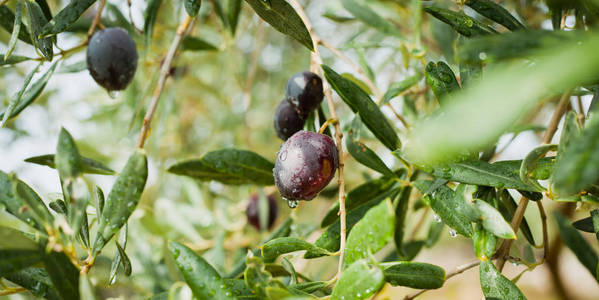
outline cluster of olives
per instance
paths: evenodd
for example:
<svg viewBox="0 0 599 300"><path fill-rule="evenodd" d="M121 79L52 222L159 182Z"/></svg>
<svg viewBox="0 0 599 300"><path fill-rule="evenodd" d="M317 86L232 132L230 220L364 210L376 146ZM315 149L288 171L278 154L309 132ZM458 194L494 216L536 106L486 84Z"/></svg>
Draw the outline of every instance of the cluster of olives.
<svg viewBox="0 0 599 300"><path fill-rule="evenodd" d="M329 136L313 132L302 130L307 116L319 106L324 97L322 79L316 74L309 72L301 72L292 76L288 81L286 87L286 97L281 102L275 113L274 126L278 136L285 141L278 154L273 172L275 183L281 195L291 203L298 200L311 200L332 180L338 166L338 153L334 142Z"/></svg>
<svg viewBox="0 0 599 300"><path fill-rule="evenodd" d="M274 117L274 124L275 130L279 138L286 140L304 127L305 121L309 114L318 108L324 97L322 79L317 75L311 72L301 72L293 75L288 81L286 87L286 95L277 108Z"/></svg>
<svg viewBox="0 0 599 300"><path fill-rule="evenodd" d="M88 69L93 79L101 86L105 88L108 92L119 91L125 89L133 79L137 67L138 55L135 43L127 31L119 27L113 27L96 31L89 41L87 52L87 63Z"/></svg>

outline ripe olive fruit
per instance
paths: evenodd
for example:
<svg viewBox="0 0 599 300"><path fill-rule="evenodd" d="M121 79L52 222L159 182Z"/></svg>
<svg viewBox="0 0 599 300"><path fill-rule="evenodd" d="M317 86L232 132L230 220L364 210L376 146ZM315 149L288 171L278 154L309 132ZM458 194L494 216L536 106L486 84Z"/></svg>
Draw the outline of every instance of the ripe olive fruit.
<svg viewBox="0 0 599 300"><path fill-rule="evenodd" d="M312 200L331 181L338 167L338 154L337 149L333 141L329 136L313 132L303 130L296 133L287 140L282 146L278 154L273 173L276 185L281 195L288 200Z"/></svg>
<svg viewBox="0 0 599 300"><path fill-rule="evenodd" d="M305 121L297 112L292 105L287 99L283 99L277 108L274 117L274 125L277 136L283 140L286 140L294 134L302 129L304 125Z"/></svg>
<svg viewBox="0 0 599 300"><path fill-rule="evenodd" d="M278 209L277 202L274 195L267 196L268 206L268 221L267 228L261 228L260 221L259 197L256 192L250 196L250 200L246 210L246 215L248 223L255 227L255 228L259 230L263 230L270 229L274 223L277 217Z"/></svg>
<svg viewBox="0 0 599 300"><path fill-rule="evenodd" d="M319 106L322 101L324 96L322 79L317 75L311 72L300 72L293 75L288 81L286 87L286 96L293 106L302 117L305 118L315 109Z"/></svg>
<svg viewBox="0 0 599 300"><path fill-rule="evenodd" d="M134 77L137 67L138 55L134 41L126 30L116 27L96 31L89 42L87 50L87 63L89 72L96 82L108 91L117 91L125 89Z"/></svg>

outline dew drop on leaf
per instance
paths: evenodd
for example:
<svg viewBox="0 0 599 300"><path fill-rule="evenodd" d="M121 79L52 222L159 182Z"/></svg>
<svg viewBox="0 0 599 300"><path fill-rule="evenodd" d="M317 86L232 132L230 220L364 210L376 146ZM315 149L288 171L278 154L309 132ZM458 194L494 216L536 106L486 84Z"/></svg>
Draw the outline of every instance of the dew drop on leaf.
<svg viewBox="0 0 599 300"><path fill-rule="evenodd" d="M449 231L449 235L452 237L456 237L457 236L457 232L453 229L450 229Z"/></svg>

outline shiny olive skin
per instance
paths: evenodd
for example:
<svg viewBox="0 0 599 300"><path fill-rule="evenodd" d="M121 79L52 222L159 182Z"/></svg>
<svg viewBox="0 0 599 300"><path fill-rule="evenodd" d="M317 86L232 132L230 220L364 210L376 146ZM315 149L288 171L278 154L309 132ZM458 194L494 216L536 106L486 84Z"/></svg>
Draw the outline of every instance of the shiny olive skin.
<svg viewBox="0 0 599 300"><path fill-rule="evenodd" d="M324 96L322 79L317 75L311 72L300 72L293 75L288 81L286 87L286 97L301 116L305 118L314 110L319 106L322 101Z"/></svg>
<svg viewBox="0 0 599 300"><path fill-rule="evenodd" d="M268 206L268 221L267 228L261 228L260 224L259 205L259 197L257 193L255 193L250 196L250 200L248 205L246 209L246 215L248 224L250 224L254 227L259 230L264 230L271 229L277 217L278 212L278 208L277 201L274 195L267 196Z"/></svg>
<svg viewBox="0 0 599 300"><path fill-rule="evenodd" d="M97 83L108 91L117 91L125 89L132 80L136 72L138 57L136 46L133 40L127 31L118 27L113 27L97 31L93 35L89 42L87 50L87 64L90 74Z"/></svg>
<svg viewBox="0 0 599 300"><path fill-rule="evenodd" d="M319 192L323 190L333 178L338 167L338 154L337 149L333 141L329 136L313 132L303 130L296 133L287 140L282 146L278 154L273 173L276 185L282 197L288 200L310 200L317 196Z"/></svg>
<svg viewBox="0 0 599 300"><path fill-rule="evenodd" d="M305 121L296 111L291 104L287 99L283 99L277 108L274 117L274 126L277 136L283 140L286 140L294 134L302 129L304 125Z"/></svg>

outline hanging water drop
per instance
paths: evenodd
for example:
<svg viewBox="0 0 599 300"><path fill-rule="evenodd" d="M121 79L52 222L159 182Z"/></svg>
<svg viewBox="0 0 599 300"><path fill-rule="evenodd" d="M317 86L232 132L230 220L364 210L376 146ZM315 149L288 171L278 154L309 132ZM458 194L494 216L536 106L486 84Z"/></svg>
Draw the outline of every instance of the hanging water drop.
<svg viewBox="0 0 599 300"><path fill-rule="evenodd" d="M297 200L287 200L287 201L289 208L293 209L297 207L299 203L299 201Z"/></svg>
<svg viewBox="0 0 599 300"><path fill-rule="evenodd" d="M457 236L457 232L453 229L449 229L449 234L451 237L455 237Z"/></svg>
<svg viewBox="0 0 599 300"><path fill-rule="evenodd" d="M442 221L440 217L435 213L433 214L433 218L436 222L440 223Z"/></svg>
<svg viewBox="0 0 599 300"><path fill-rule="evenodd" d="M115 90L111 90L113 91L107 91L110 98L115 99L118 97L119 93L119 91Z"/></svg>

